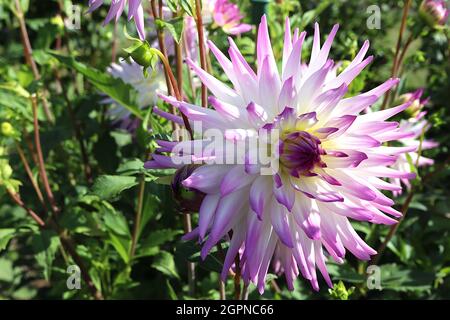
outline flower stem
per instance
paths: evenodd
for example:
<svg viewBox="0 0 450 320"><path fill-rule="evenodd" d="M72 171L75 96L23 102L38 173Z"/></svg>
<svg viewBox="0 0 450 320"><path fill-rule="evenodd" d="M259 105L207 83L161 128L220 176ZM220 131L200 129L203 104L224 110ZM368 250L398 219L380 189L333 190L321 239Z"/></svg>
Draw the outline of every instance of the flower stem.
<svg viewBox="0 0 450 320"><path fill-rule="evenodd" d="M406 28L406 24L410 6L411 4L411 0L406 0L405 4L404 5L401 23L398 38L397 40L393 63L391 71L391 75L392 77L396 77L398 73L398 69L399 65L398 57L400 53L401 44L403 36L403 34ZM388 90L385 94L381 109L382 110L386 108L390 96L391 90Z"/></svg>
<svg viewBox="0 0 450 320"><path fill-rule="evenodd" d="M158 28L156 28L158 43L160 50L165 57L167 57L167 52L165 44L164 35L164 33ZM162 16L157 13L159 12L157 9L155 0L151 0L150 2L151 6L151 13L153 17L154 20L158 19L162 19ZM171 95L173 94L173 90L170 79L167 71L166 68L164 73L167 87L167 92ZM174 109L171 109L172 113L174 112Z"/></svg>
<svg viewBox="0 0 450 320"><path fill-rule="evenodd" d="M35 95L31 95L31 99L33 114L34 136L39 168L40 174L41 179L48 198L49 199L52 211L57 215L60 211L57 205L52 191L50 187L46 171L41 145L40 137L39 132L39 126L37 112L37 100Z"/></svg>
<svg viewBox="0 0 450 320"><path fill-rule="evenodd" d="M171 69L169 62L162 52L156 49L152 48L151 50L160 58L168 74L171 83L174 90L175 96L178 101L182 101L183 99L180 92L177 82ZM189 122L186 116L182 113L181 113L183 120L184 124L190 135L191 139L193 139L193 133Z"/></svg>
<svg viewBox="0 0 450 320"><path fill-rule="evenodd" d="M140 178L139 188L138 195L138 204L136 212L134 227L132 238L132 242L130 252L130 261L131 261L135 254L136 247L140 232L142 216L145 185L145 177L143 173Z"/></svg>
<svg viewBox="0 0 450 320"><path fill-rule="evenodd" d="M29 215L30 215L32 219L36 221L36 222L39 226L43 227L45 226L45 222L41 219L37 213L36 213L31 209L26 206L21 199L19 194L9 189L7 189L7 191L9 195L14 202L25 210L26 210Z"/></svg>
<svg viewBox="0 0 450 320"><path fill-rule="evenodd" d="M240 258L239 254L237 254L235 260L235 270L236 270L234 278L235 299L236 300L240 300L241 286L240 287L241 275L240 262Z"/></svg>
<svg viewBox="0 0 450 320"><path fill-rule="evenodd" d="M35 191L40 202L43 206L46 211L46 208L44 198L39 186L36 181L33 175L29 164L28 161L25 156L24 152L18 143L16 143L16 149L23 164L26 172L31 183Z"/></svg>
<svg viewBox="0 0 450 320"><path fill-rule="evenodd" d="M15 14L19 21L21 36L22 44L24 49L24 53L27 63L31 68L34 78L37 81L41 79L41 76L38 69L35 61L32 55L32 49L31 45L26 26L24 15L22 10L21 5L19 0L15 0L16 11ZM45 115L48 121L54 124L54 117L50 109L47 101L44 95L41 96Z"/></svg>
<svg viewBox="0 0 450 320"><path fill-rule="evenodd" d="M207 70L206 50L205 48L204 37L203 24L201 12L201 1L199 0L195 0L196 14L196 20L198 37L200 57L200 61L201 67L203 70ZM206 108L207 106L207 90L206 86L205 86L202 81L201 89L202 99L202 107Z"/></svg>
<svg viewBox="0 0 450 320"><path fill-rule="evenodd" d="M249 287L248 283L244 282L244 283L241 295L241 300L248 300L249 288Z"/></svg>
<svg viewBox="0 0 450 320"><path fill-rule="evenodd" d="M219 287L219 299L222 300L226 300L225 282L222 279L220 275L219 276L219 281L218 279ZM225 255L221 244L220 242L215 246L217 246L218 254L222 262L223 261L225 260Z"/></svg>

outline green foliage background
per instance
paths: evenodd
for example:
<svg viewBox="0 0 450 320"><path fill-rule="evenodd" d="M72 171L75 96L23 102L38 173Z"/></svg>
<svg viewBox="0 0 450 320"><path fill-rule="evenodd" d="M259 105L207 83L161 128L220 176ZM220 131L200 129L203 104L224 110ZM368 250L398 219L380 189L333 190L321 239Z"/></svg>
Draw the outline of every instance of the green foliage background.
<svg viewBox="0 0 450 320"><path fill-rule="evenodd" d="M182 217L164 177L174 172L142 170L146 154L156 146L155 139L170 136L171 124L135 107L133 88L105 74L105 68L110 64L114 28L112 24L100 28L108 7L81 17L81 30L66 30L61 23L58 4L68 5L68 1L46 0L32 1L22 0L35 60L43 77L36 81L24 58L18 22L9 7L13 1L0 0L0 120L11 122L16 136L1 136L2 158L13 168L12 179L21 182L20 193L25 204L45 216L20 160L15 143L25 148L32 134L32 111L29 95L45 87L50 106L55 115L55 124L49 123L40 112L42 147L51 186L61 210L58 222L77 243L76 250L86 263L95 286L108 299L124 298L129 299L219 299L218 278L223 252L214 251L204 262L199 259L199 247L192 243L180 241L183 230ZM448 167L450 129L449 88L449 39L444 32L429 32L413 42L405 60L400 91L407 92L423 87L431 100L427 107L432 127L426 136L439 142L441 146L427 152L427 156L435 159L435 166L420 168L420 177L432 174L432 179L416 181L417 190L405 219L380 261L382 290L367 290L365 284L365 264L348 255L344 265L329 265L333 280L339 284L331 295L322 280L320 293L313 292L308 282L299 277L293 292L287 290L282 276L270 275L269 282L263 297L250 287L250 299L327 299L347 297L347 288L356 287L348 299L450 299L450 218L449 185L450 171ZM341 25L330 55L335 61L352 59L365 39L371 40L370 54L375 56L374 62L352 83L352 93L369 89L389 78L392 59L401 18L403 1L377 1L381 9L381 29L368 29L365 22L370 14L366 10L373 1L300 1L286 0L279 4L272 3L269 13L269 24L276 55L281 56L284 16L289 15L293 25L312 33L313 22L318 21L325 35L336 22ZM1 186L0 199L0 299L87 299L92 296L84 285L81 290L67 290L67 267L73 263L64 250L56 233L50 229L40 230L22 208L13 203ZM106 114L99 90L108 93L133 109L138 117L146 120L134 136L115 128ZM356 230L376 249L386 235L389 227L355 223ZM130 254L137 200L143 184L144 190L142 201L142 219L135 254ZM237 43L249 61L253 62L255 30L236 38ZM85 177L79 141L73 126L74 121L81 129L81 135L92 171L92 182ZM196 262L196 293L190 296L187 284L187 261ZM220 30L210 30L209 38L221 49L227 48L226 35ZM126 56L121 50L130 44L121 31L127 19L122 17L117 28L119 55ZM249 1L241 0L239 4L251 22L251 6ZM419 1L412 2L411 24L415 21ZM228 298L233 295L233 279L229 278L226 287ZM218 65L213 60L213 71L220 78ZM87 8L87 1L73 1L83 6L83 13ZM398 207L406 200L403 195L397 199ZM37 167L32 165L33 174L37 177ZM305 45L310 48L310 40Z"/></svg>

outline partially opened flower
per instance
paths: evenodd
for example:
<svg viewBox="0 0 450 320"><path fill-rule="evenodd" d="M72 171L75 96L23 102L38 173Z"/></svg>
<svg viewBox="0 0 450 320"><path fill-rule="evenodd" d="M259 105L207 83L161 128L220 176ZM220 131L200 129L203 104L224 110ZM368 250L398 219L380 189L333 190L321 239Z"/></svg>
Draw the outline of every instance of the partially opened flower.
<svg viewBox="0 0 450 320"><path fill-rule="evenodd" d="M427 22L432 26L441 26L445 24L448 18L449 14L449 10L447 4L445 0L423 0L420 6L419 11L422 17L424 17Z"/></svg>
<svg viewBox="0 0 450 320"><path fill-rule="evenodd" d="M434 141L425 139L423 137L428 129L431 127L427 120L416 117L407 120L402 120L399 127L399 131L410 134L399 140L402 145L408 147L416 147L417 151L419 148L421 151L434 148L438 146L438 143ZM416 164L419 166L432 165L435 160L420 155L415 151L404 153L405 154L400 154L396 161L391 167L401 172L407 173L414 172L413 168ZM390 182L400 187L404 184L409 190L410 186L409 180L404 178L392 178ZM394 191L394 195L397 196L401 194L402 190Z"/></svg>
<svg viewBox="0 0 450 320"><path fill-rule="evenodd" d="M227 0L208 0L205 7L209 12L212 16L213 20L215 24L222 28L223 31L231 35L235 35L247 32L251 30L251 25L240 22L244 17L241 13L239 7L235 4Z"/></svg>
<svg viewBox="0 0 450 320"><path fill-rule="evenodd" d="M113 77L118 78L127 84L131 85L137 92L136 101L137 105L140 109L156 104L157 100L156 92L160 91L163 92L165 87L164 79L160 70L155 70L146 78L143 74L143 67L139 65L130 58L130 62L123 60L118 63L113 63L106 69ZM137 118L133 118L131 112L118 102L111 98L107 98L102 101L104 103L112 103L113 107L108 110L108 114L119 127L130 132L134 132L137 126L138 122Z"/></svg>
<svg viewBox="0 0 450 320"><path fill-rule="evenodd" d="M105 25L115 18L116 23L122 14L124 10L126 5L128 4L128 20L134 19L137 31L140 39L143 40L145 39L144 21L144 13L143 8L141 4L142 0L112 0L109 11L105 20L103 24ZM88 13L92 12L97 9L103 4L104 0L89 0L89 8Z"/></svg>
<svg viewBox="0 0 450 320"><path fill-rule="evenodd" d="M184 239L198 239L202 244L201 256L205 258L211 249L221 240L230 238L230 243L224 263L222 277L226 277L238 254L244 282L254 282L263 293L268 267L275 256L286 277L288 288L292 289L294 281L299 274L310 281L315 290L319 289L317 268L330 287L331 283L326 266L327 257L342 264L347 250L360 259L367 260L376 252L364 242L351 225L350 219L380 224L394 224L401 213L391 207L395 203L379 190L399 191L401 187L387 182L382 178L414 178L414 173L406 173L390 168L400 154L416 150L416 146L400 147L383 146L384 142L402 138L406 134L398 131L398 123L386 120L409 107L411 101L390 109L360 115L361 111L369 107L388 90L398 83L398 79L390 79L374 89L353 97L345 97L350 83L371 61L372 57L364 58L369 46L367 40L353 61L339 74L330 73L336 65L328 57L338 26L334 26L325 42L321 46L319 27L316 23L310 61L302 68L301 53L306 34L296 29L292 35L287 18L280 73L271 47L266 18L263 17L258 31L257 48L257 72L247 63L231 38L228 58L211 42L207 43L234 87L229 87L188 59L188 64L212 93L208 100L214 109L203 108L162 95L163 99L176 107L188 117L197 135L201 134L197 121L206 129L213 129L223 135L223 143L212 144L206 137L180 143L160 141L161 148L145 166L149 168L181 167L180 157L202 163L182 184L206 194L199 211L199 225ZM254 161L254 150L251 144L244 148L242 159L232 154L233 149L223 147L227 142L242 147L241 141L258 141L257 149L269 157L271 161ZM181 118L154 109L162 116L182 124Z"/></svg>
<svg viewBox="0 0 450 320"><path fill-rule="evenodd" d="M423 91L425 91L421 88L411 92L403 94L399 97L399 101L404 103L410 101L411 101L411 105L406 109L406 113L413 119L417 119L418 120L422 118L426 113L426 111L423 111L424 106L428 103L429 99L429 98L422 99Z"/></svg>

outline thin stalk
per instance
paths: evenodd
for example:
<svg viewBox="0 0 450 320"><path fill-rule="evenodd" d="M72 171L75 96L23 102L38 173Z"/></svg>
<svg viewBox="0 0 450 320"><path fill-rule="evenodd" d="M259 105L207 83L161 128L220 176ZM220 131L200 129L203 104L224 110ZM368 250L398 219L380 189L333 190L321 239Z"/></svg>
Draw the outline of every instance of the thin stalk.
<svg viewBox="0 0 450 320"><path fill-rule="evenodd" d="M26 158L24 152L18 143L16 143L16 149L23 164L26 172L31 183L36 193L39 200L44 207L44 209L46 209L45 202L44 198L39 186L34 177L27 159Z"/></svg>
<svg viewBox="0 0 450 320"><path fill-rule="evenodd" d="M158 43L161 52L166 58L167 56L167 52L165 44L164 35L164 33L158 28L156 28ZM159 16L158 13L155 0L151 0L150 2L151 6L151 13L153 17L153 18L156 22L156 19L161 19L162 16ZM173 94L173 90L170 79L167 71L166 68L164 73L168 92L171 96Z"/></svg>
<svg viewBox="0 0 450 320"><path fill-rule="evenodd" d="M249 287L248 283L244 282L244 283L241 295L241 300L248 300L249 291Z"/></svg>
<svg viewBox="0 0 450 320"><path fill-rule="evenodd" d="M26 210L29 215L30 215L32 219L36 221L36 222L39 226L43 227L45 226L45 222L41 219L37 213L36 213L31 209L26 206L21 199L19 194L9 189L7 189L7 191L9 195L14 202L25 210Z"/></svg>
<svg viewBox="0 0 450 320"><path fill-rule="evenodd" d="M32 55L32 49L31 45L26 26L24 15L22 10L21 5L19 0L15 0L16 11L15 14L19 21L20 30L21 34L22 46L23 44L25 58L32 71L35 80L37 81L41 79L41 76L38 69L35 61ZM43 105L44 112L48 121L54 124L54 117L50 109L47 101L44 94L41 96Z"/></svg>
<svg viewBox="0 0 450 320"><path fill-rule="evenodd" d="M138 241L141 225L144 198L145 186L145 177L143 173L140 178L138 196L138 204L135 217L134 228L132 236L132 242L130 252L130 261L131 261L135 254L137 242Z"/></svg>
<svg viewBox="0 0 450 320"><path fill-rule="evenodd" d="M404 58L408 49L410 45L414 39L414 37L412 33L411 33L406 41L401 53L399 57L397 74L399 74L400 69L403 63Z"/></svg>
<svg viewBox="0 0 450 320"><path fill-rule="evenodd" d="M113 35L113 39L111 53L111 62L115 62L116 61L117 53L117 23L114 24Z"/></svg>
<svg viewBox="0 0 450 320"><path fill-rule="evenodd" d="M201 67L203 70L207 70L206 51L205 47L204 38L203 24L201 12L201 1L199 0L195 0L196 14L196 20L198 37L200 57L200 61ZM202 99L202 107L206 108L207 106L207 90L206 86L202 83L201 89Z"/></svg>
<svg viewBox="0 0 450 320"><path fill-rule="evenodd" d="M187 70L189 85L190 88L192 93L192 98L195 102L196 98L196 92L192 79L192 74L190 68L185 69ZM186 38L185 38L183 34L182 40L184 45L183 45L185 56L191 58L187 49L188 47Z"/></svg>
<svg viewBox="0 0 450 320"><path fill-rule="evenodd" d="M167 59L160 50L153 49L153 52L158 55L158 56L161 60L168 74L169 78L174 90L175 96L178 101L182 101L183 99L180 93L178 85L176 80L170 67L169 61ZM181 113L183 120L184 124L190 135L191 139L193 138L193 133L191 127L187 118L183 113Z"/></svg>
<svg viewBox="0 0 450 320"><path fill-rule="evenodd" d="M23 137L25 141L26 145L29 150L32 157L34 163L38 166L39 161L35 151L35 149L32 143L32 141L28 133L24 127L22 134Z"/></svg>
<svg viewBox="0 0 450 320"><path fill-rule="evenodd" d="M219 281L218 279L219 289L219 299L222 300L226 300L225 282L222 279L220 275L219 276ZM217 246L219 256L222 262L223 261L225 260L225 256L221 243L218 243Z"/></svg>
<svg viewBox="0 0 450 320"><path fill-rule="evenodd" d="M235 260L235 270L236 270L234 278L235 299L236 300L240 300L241 286L240 287L241 275L240 262L240 258L239 254L237 254Z"/></svg>
<svg viewBox="0 0 450 320"><path fill-rule="evenodd" d="M279 293L277 294L281 293L281 289L280 288L275 280L271 280L270 283L270 284L272 288L275 292L275 293Z"/></svg>
<svg viewBox="0 0 450 320"><path fill-rule="evenodd" d="M396 77L398 70L398 58L400 51L403 34L406 28L406 24L410 6L411 4L411 0L406 0L403 10L402 18L398 37L396 45L396 51L395 49L394 59L391 71L391 75L392 77ZM390 96L391 90L390 90L385 93L385 94L383 102L381 108L381 110L385 109Z"/></svg>
<svg viewBox="0 0 450 320"><path fill-rule="evenodd" d="M176 75L179 88L180 91L180 95L183 96L183 68L182 70L183 63L182 50L181 43L177 43L174 39L175 52L176 60Z"/></svg>
<svg viewBox="0 0 450 320"><path fill-rule="evenodd" d="M45 191L50 202L51 208L54 213L58 214L60 210L57 205L52 191L50 187L46 171L45 166L41 145L39 131L39 125L37 115L37 100L35 94L31 98L33 114L34 136L35 144L37 155L39 167L40 175Z"/></svg>
<svg viewBox="0 0 450 320"><path fill-rule="evenodd" d="M226 300L226 297L225 284L220 277L219 275L219 299L222 300Z"/></svg>
<svg viewBox="0 0 450 320"><path fill-rule="evenodd" d="M188 280L189 294L190 296L194 296L195 292L195 279L196 281L195 264L192 262L188 262L187 266L188 268ZM186 233L188 233L192 231L191 218L190 214L186 213L183 217L184 231Z"/></svg>

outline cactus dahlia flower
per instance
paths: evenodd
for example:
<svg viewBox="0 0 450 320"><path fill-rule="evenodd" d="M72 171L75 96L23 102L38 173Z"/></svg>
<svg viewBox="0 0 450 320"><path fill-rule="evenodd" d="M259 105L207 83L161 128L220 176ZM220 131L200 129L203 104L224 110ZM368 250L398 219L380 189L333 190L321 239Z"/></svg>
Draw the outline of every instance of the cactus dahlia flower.
<svg viewBox="0 0 450 320"><path fill-rule="evenodd" d="M134 19L137 31L140 39L143 40L145 39L144 21L144 13L143 8L141 4L142 0L112 0L111 3L110 8L103 24L104 26L108 23L113 19L117 21L122 14L125 8L126 4L128 4L128 20ZM103 4L104 0L89 0L89 8L88 12L89 14L97 9Z"/></svg>
<svg viewBox="0 0 450 320"><path fill-rule="evenodd" d="M252 69L230 38L229 59L212 43L207 43L234 87L228 86L189 61L189 65L212 93L208 101L215 110L177 101L172 97L160 96L166 101L180 109L192 123L195 131L197 121L206 129L212 128L222 133L225 142L237 143L246 138L260 139L260 146L279 161L266 164L250 161L250 149L246 151L242 164L221 164L209 160L228 156L226 149L219 146L205 155L188 152L197 144L204 146L209 140L201 139L177 143L160 141L161 148L145 166L149 168L182 167L174 158L181 153L175 149L183 144L184 156L204 163L183 181L184 186L206 194L199 210L199 225L184 239L198 239L202 244L201 256L205 258L211 249L224 238L229 239L229 246L224 263L222 277L226 277L235 262L236 255L240 255L240 267L244 281L255 283L262 293L270 263L275 256L291 290L298 274L310 281L315 290L319 289L317 268L330 287L331 283L325 263L328 258L342 264L347 250L360 259L367 260L376 252L366 244L352 227L350 220L366 221L378 224L394 224L401 213L391 207L395 203L379 190L399 190L398 186L388 183L383 178L413 178L414 174L389 168L401 153L414 151L416 147L397 147L383 146L384 142L401 138L405 134L397 130L398 123L386 120L409 107L410 102L386 110L360 115L361 111L369 107L390 88L398 83L398 79L390 79L374 89L353 97L345 97L348 87L353 79L370 63L372 57L364 58L369 46L367 40L353 61L339 74L330 74L335 64L328 56L338 25L334 26L325 42L320 44L319 25L315 25L311 58L306 66L302 67L301 53L306 33L292 32L287 18L280 73L271 47L266 18L263 17L259 27L257 43L257 73ZM261 137L263 131L280 133L276 142ZM156 109L157 113L181 124L181 119ZM267 170L262 175L262 167Z"/></svg>

